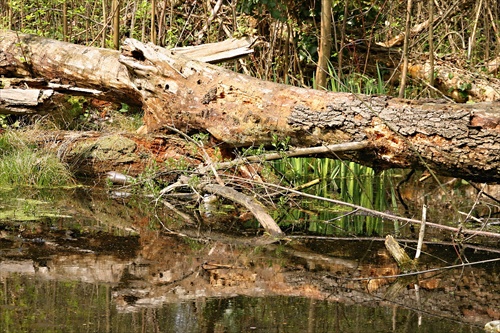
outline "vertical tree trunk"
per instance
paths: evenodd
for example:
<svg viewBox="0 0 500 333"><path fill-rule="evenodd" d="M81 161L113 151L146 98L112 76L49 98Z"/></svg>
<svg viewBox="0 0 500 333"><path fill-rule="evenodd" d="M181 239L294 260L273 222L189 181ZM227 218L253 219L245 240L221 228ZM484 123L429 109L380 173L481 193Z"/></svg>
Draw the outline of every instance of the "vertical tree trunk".
<svg viewBox="0 0 500 333"><path fill-rule="evenodd" d="M68 33L67 14L67 1L65 0L63 2L63 24L63 41L67 42L68 40Z"/></svg>
<svg viewBox="0 0 500 333"><path fill-rule="evenodd" d="M156 44L156 31L155 27L156 13L156 0L152 0L151 3L151 23L150 34L151 42L154 44Z"/></svg>
<svg viewBox="0 0 500 333"><path fill-rule="evenodd" d="M136 0L133 0L132 3L131 18L130 23L129 34L129 38L134 38L134 34L136 19L137 4Z"/></svg>
<svg viewBox="0 0 500 333"><path fill-rule="evenodd" d="M20 3L20 12L19 29L22 31L24 27L24 6L25 8L23 0L21 0Z"/></svg>
<svg viewBox="0 0 500 333"><path fill-rule="evenodd" d="M337 78L340 82L342 80L343 72L342 68L343 62L343 55L345 44L345 33L347 20L348 8L348 1L344 1L344 11L342 24L340 42L340 50L338 54L338 71Z"/></svg>
<svg viewBox="0 0 500 333"><path fill-rule="evenodd" d="M322 0L321 15L321 31L320 40L319 57L316 72L316 85L318 89L322 88L326 88L326 81L328 70L328 65L330 57L331 49L331 10L332 6L331 4L331 0Z"/></svg>
<svg viewBox="0 0 500 333"><path fill-rule="evenodd" d="M114 48L118 50L119 49L120 39L120 32L119 34L120 28L120 0L112 0L112 5L113 25L113 44Z"/></svg>
<svg viewBox="0 0 500 333"><path fill-rule="evenodd" d="M103 27L102 32L101 47L104 48L106 47L106 40L107 22L107 14L106 1L108 0L102 0L102 7L103 15L102 19Z"/></svg>
<svg viewBox="0 0 500 333"><path fill-rule="evenodd" d="M429 62L430 66L429 81L430 86L434 86L434 52L433 33L434 11L434 0L429 0L429 9L428 7L429 13Z"/></svg>
<svg viewBox="0 0 500 333"><path fill-rule="evenodd" d="M165 17L167 4L167 0L164 0L162 6L162 8L159 19L158 32L157 36L159 45L164 46L165 26Z"/></svg>
<svg viewBox="0 0 500 333"><path fill-rule="evenodd" d="M404 59L399 92L399 98L404 98L404 95L407 78L408 64L408 47L410 32L410 26L412 6L412 0L408 0L407 5L406 26L405 31L403 51L403 59Z"/></svg>
<svg viewBox="0 0 500 333"><path fill-rule="evenodd" d="M11 30L12 30L13 13L12 6L12 1L14 0L10 0L8 6L8 29Z"/></svg>
<svg viewBox="0 0 500 333"><path fill-rule="evenodd" d="M472 34L469 40L468 55L468 59L471 60L473 51L474 51L476 36L477 31L477 27L480 15L482 14L481 10L483 1L481 0L480 0L477 7L476 17L475 17L473 29Z"/></svg>

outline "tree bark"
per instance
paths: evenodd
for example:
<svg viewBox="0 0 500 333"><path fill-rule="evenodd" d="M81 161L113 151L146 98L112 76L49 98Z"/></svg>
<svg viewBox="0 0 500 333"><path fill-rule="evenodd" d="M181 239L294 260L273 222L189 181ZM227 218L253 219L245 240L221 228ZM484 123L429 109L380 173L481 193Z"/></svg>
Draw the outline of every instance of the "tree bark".
<svg viewBox="0 0 500 333"><path fill-rule="evenodd" d="M321 31L319 53L318 58L318 62L316 70L316 84L318 88L322 88L326 89L327 85L327 79L328 67L330 59L332 42L331 29L332 24L331 19L332 14L331 12L332 6L332 2L329 0L322 0L321 5Z"/></svg>
<svg viewBox="0 0 500 333"><path fill-rule="evenodd" d="M35 76L50 80L59 79L64 83L86 88L101 90L104 97L135 105L142 105L144 110L145 132L165 132L167 127L174 127L187 133L202 131L210 133L216 140L230 147L241 147L264 144L269 145L277 139L290 138L290 144L296 147L316 146L352 142L365 142L368 147L358 151L339 153L324 153L320 155L350 159L379 169L394 168L432 169L437 173L483 182L500 182L500 115L498 102L470 104L450 104L415 102L383 96L372 96L344 93L334 93L289 86L263 81L190 59L176 53L151 44L146 45L132 39L126 40L121 52L81 46L8 31L0 33L0 76Z"/></svg>

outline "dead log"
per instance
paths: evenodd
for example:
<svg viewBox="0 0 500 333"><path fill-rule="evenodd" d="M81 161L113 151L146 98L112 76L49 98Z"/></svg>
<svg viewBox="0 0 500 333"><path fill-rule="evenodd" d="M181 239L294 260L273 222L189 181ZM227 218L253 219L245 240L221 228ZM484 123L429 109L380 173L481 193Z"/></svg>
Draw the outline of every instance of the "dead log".
<svg viewBox="0 0 500 333"><path fill-rule="evenodd" d="M477 102L496 101L500 100L500 80L494 77L489 77L480 73L476 73L460 68L455 65L452 65L453 61L449 61L437 59L434 66L435 80L434 87L440 91L443 95L452 99L453 101L461 103L468 102ZM427 82L430 74L430 65L429 61L423 61L421 62L414 62L409 65L408 71L409 77Z"/></svg>
<svg viewBox="0 0 500 333"><path fill-rule="evenodd" d="M167 125L186 132L207 131L217 140L231 147L239 147L272 143L277 138L290 138L290 144L299 148L351 142L367 142L367 147L359 151L340 153L324 153L319 155L353 160L380 169L397 167L419 169L430 168L437 173L483 182L500 182L500 115L498 102L470 104L465 105L415 102L388 97L326 92L283 85L263 81L190 59L160 47L128 39L121 52L75 45L7 31L0 33L0 76L35 76L50 80L60 78L62 84L101 90L105 97L135 105L143 105L146 132L163 132Z"/></svg>
<svg viewBox="0 0 500 333"><path fill-rule="evenodd" d="M486 75L485 73L470 71L466 63L454 55L446 55L437 59L435 55L434 72L435 81L431 89L438 92L440 96L459 103L470 102L487 102L500 100L500 80L492 75ZM380 74L380 68L388 69L388 72L383 78L394 84L398 83L402 65L401 64L402 54L398 49L376 45L370 45L364 42L355 43L356 53L364 55L368 60L367 72L371 75L375 77ZM408 67L408 76L418 82L428 85L431 68L429 59L424 59L420 56L410 60ZM489 63L484 67L493 66L494 62ZM500 65L500 56L498 61Z"/></svg>
<svg viewBox="0 0 500 333"><path fill-rule="evenodd" d="M257 39L248 36L243 38L233 38L220 42L204 44L195 46L175 48L171 50L176 53L181 54L191 59L195 59L202 62L211 63L217 63L230 60L233 60L247 55L253 53L253 49L251 47Z"/></svg>
<svg viewBox="0 0 500 333"><path fill-rule="evenodd" d="M267 232L273 237L279 238L284 236L284 234L280 228L273 219L266 211L262 205L253 198L243 194L233 189L228 187L215 184L208 184L203 186L204 191L224 197L242 205L250 211L260 223Z"/></svg>
<svg viewBox="0 0 500 333"><path fill-rule="evenodd" d="M399 268L404 272L412 271L416 271L416 262L410 259L410 258L406 252L391 235L387 235L385 240L385 244L386 248L393 257L397 263Z"/></svg>

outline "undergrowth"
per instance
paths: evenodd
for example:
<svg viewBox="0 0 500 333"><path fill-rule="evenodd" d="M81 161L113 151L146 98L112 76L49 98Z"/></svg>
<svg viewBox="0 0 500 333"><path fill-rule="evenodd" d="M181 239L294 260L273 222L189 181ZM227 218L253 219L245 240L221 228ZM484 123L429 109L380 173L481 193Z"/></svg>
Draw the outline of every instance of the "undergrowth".
<svg viewBox="0 0 500 333"><path fill-rule="evenodd" d="M52 187L72 185L74 183L73 176L65 164L61 162L57 156L51 152L39 149L22 138L22 132L16 131L16 133L8 130L0 136L0 187L21 187L25 186L42 187Z"/></svg>

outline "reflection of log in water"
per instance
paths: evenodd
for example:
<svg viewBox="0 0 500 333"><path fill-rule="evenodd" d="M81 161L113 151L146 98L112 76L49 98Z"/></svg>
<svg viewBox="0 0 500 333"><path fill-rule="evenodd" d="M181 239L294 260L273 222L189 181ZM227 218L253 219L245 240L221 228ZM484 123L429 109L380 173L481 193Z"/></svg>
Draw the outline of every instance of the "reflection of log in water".
<svg viewBox="0 0 500 333"><path fill-rule="evenodd" d="M262 245L256 248L245 240L224 238L225 242L212 240L201 247L177 237L166 237L150 231L143 233L138 251L120 258L108 251L114 244L101 242L105 247L94 246L92 252L88 251L90 244L99 244L89 240L87 247L68 253L59 252L53 247L64 248L56 243L43 245L27 243L25 251L43 246L43 265L35 263L40 259L4 260L0 262L1 279L13 273L28 275L45 279L74 280L114 285L113 297L117 306L123 311L133 311L140 307L157 307L167 302L175 302L213 296L224 297L235 295L262 296L275 295L302 296L314 299L327 299L349 304L357 303L372 306L383 306L393 304L415 310L415 296L413 288L407 288L408 283L403 280L386 280L382 283L380 277L394 274L397 269L381 242L338 240L334 242L314 240L295 241L289 245ZM418 279L423 313L448 317L463 318L467 321L494 319L500 306L500 296L495 278L498 269L492 266L469 268L423 274ZM453 253L451 248L429 246L426 250L449 262L454 257L444 258L443 253ZM425 254L421 259L428 268L443 264ZM127 242L128 237L115 237L116 247ZM472 251L464 251L470 260L476 260L480 257ZM312 248L322 249L321 253L313 252ZM359 279L365 277L372 280ZM52 252L52 256L45 255Z"/></svg>

